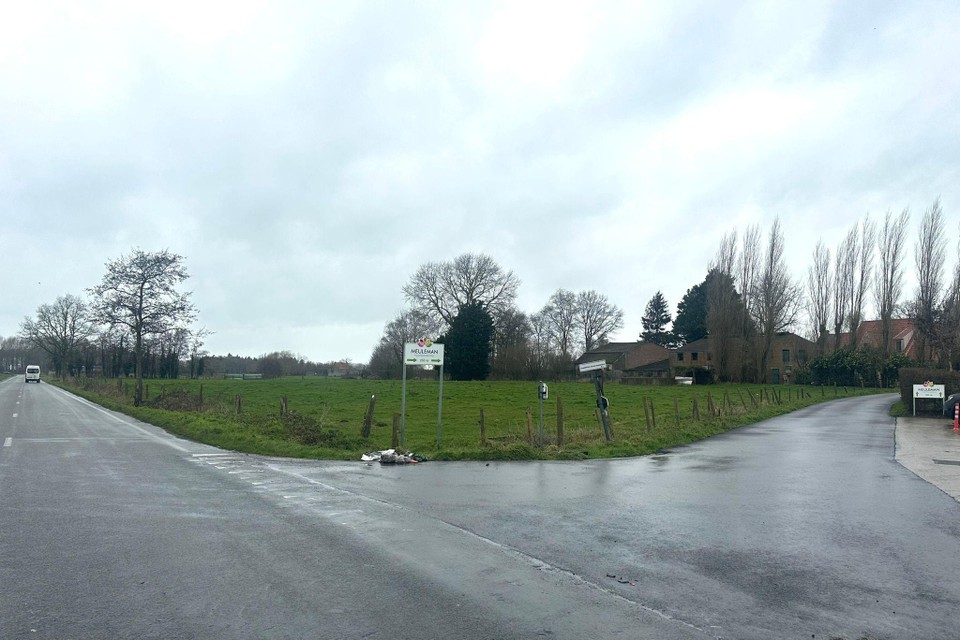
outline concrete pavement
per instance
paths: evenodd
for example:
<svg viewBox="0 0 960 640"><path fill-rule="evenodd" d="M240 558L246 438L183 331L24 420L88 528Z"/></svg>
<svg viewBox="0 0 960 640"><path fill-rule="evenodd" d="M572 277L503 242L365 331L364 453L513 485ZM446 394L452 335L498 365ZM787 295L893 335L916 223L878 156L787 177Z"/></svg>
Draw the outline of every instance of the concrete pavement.
<svg viewBox="0 0 960 640"><path fill-rule="evenodd" d="M895 458L903 466L960 502L960 433L953 432L953 421L945 417L902 417L896 419L895 439L896 443Z"/></svg>

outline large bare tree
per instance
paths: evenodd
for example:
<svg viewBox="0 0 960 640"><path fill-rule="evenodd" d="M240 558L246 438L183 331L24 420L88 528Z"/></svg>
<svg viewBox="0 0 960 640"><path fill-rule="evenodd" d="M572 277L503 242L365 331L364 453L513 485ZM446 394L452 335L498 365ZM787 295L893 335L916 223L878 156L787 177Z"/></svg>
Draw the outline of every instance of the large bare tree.
<svg viewBox="0 0 960 640"><path fill-rule="evenodd" d="M929 350L935 334L935 318L937 309L943 296L943 275L946 245L944 225L944 215L938 197L933 204L925 211L921 220L918 241L915 247L915 261L918 286L913 305L913 316L919 336L918 353L921 362L926 362L930 354Z"/></svg>
<svg viewBox="0 0 960 640"><path fill-rule="evenodd" d="M875 296L878 314L881 324L881 349L884 359L890 356L889 347L891 339L891 322L900 302L903 291L903 282L904 276L903 263L909 214L908 209L904 209L896 218L888 209L877 237L877 250L879 261L875 282Z"/></svg>
<svg viewBox="0 0 960 640"><path fill-rule="evenodd" d="M801 305L802 289L790 276L784 257L784 239L778 218L776 218L770 230L767 245L756 281L751 300L752 307L751 312L759 333L760 341L759 375L761 380L765 380L769 362L770 351L777 333L785 331L795 323Z"/></svg>
<svg viewBox="0 0 960 640"><path fill-rule="evenodd" d="M588 351L593 348L608 341L610 335L623 327L623 312L617 306L610 303L605 296L593 290L579 292L576 297L575 310L576 323L581 332L584 342L584 351Z"/></svg>
<svg viewBox="0 0 960 640"><path fill-rule="evenodd" d="M825 341L831 316L832 286L830 267L830 251L820 239L815 248L813 256L813 263L808 271L807 292L810 303L809 309L812 333L820 355L824 354Z"/></svg>
<svg viewBox="0 0 960 640"><path fill-rule="evenodd" d="M143 371L145 347L148 340L189 324L195 317L197 311L189 299L190 293L178 291L177 287L189 277L182 256L167 251L149 252L136 248L129 254L106 263L106 272L100 284L88 290L93 298L94 317L99 323L125 330L133 340L136 379L134 401L136 407L143 401Z"/></svg>
<svg viewBox="0 0 960 640"><path fill-rule="evenodd" d="M544 320L550 337L550 341L557 350L558 354L563 358L573 358L574 338L577 328L577 295L570 291L560 288L551 297L540 313Z"/></svg>
<svg viewBox="0 0 960 640"><path fill-rule="evenodd" d="M82 344L93 334L94 330L86 303L79 297L68 294L57 298L54 303L39 305L35 318L25 318L20 327L21 335L49 355L54 367L55 373L58 377L62 376L64 367Z"/></svg>
<svg viewBox="0 0 960 640"><path fill-rule="evenodd" d="M520 281L511 271L506 271L489 256L482 254L465 253L451 261L424 263L403 288L403 293L412 306L431 315L439 322L449 327L462 307L476 303L481 303L494 318L512 306L516 297Z"/></svg>

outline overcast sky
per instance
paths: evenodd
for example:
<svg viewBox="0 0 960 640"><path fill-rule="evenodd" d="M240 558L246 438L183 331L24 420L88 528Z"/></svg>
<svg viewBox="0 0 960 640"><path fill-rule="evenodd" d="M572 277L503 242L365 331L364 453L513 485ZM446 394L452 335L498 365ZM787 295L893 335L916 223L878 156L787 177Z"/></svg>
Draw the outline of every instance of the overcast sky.
<svg viewBox="0 0 960 640"><path fill-rule="evenodd" d="M200 325L215 332L206 343L212 353L252 355L287 349L316 361L367 360L386 323L406 306L401 289L420 264L469 252L487 253L520 278L519 308L536 312L556 289L596 289L625 311L621 340L637 339L645 304L660 289L674 311L685 290L700 282L724 232L780 217L785 230L787 257L797 279L804 278L818 237L832 249L861 217L911 208L908 269L921 213L940 196L951 238L948 262L955 263L960 216L960 7L956 0L898 2L456 2L62 2L0 0L0 255L3 259L0 336L10 336L39 305L98 284L106 262L134 249L169 250L185 256Z"/></svg>

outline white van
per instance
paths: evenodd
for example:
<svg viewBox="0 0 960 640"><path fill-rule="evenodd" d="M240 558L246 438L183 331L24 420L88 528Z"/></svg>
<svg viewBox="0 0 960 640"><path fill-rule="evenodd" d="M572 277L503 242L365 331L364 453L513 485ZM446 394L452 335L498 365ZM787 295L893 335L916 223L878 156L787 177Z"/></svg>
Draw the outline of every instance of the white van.
<svg viewBox="0 0 960 640"><path fill-rule="evenodd" d="M33 381L40 383L40 367L36 365L27 365L25 372L25 383Z"/></svg>

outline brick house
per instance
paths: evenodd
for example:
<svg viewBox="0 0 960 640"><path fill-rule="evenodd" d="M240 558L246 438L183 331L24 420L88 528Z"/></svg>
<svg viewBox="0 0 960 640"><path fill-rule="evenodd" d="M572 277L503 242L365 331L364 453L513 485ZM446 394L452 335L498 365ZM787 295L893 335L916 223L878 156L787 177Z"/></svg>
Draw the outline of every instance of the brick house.
<svg viewBox="0 0 960 640"><path fill-rule="evenodd" d="M796 334L788 332L781 332L776 335L772 341L765 374L765 380L773 384L790 383L793 378L795 368L803 364L816 353L816 344ZM716 367L712 340L709 336L675 349L672 363L674 375L684 375L694 369L704 369L714 371ZM749 376L756 376L756 367L752 361L759 345L756 341L751 345L745 344L743 339L733 339L731 344L728 368L734 377L745 374Z"/></svg>
<svg viewBox="0 0 960 640"><path fill-rule="evenodd" d="M911 319L891 319L889 342L887 346L887 353L892 354L901 353L913 360L917 359L917 346L915 325ZM881 320L862 321L857 330L857 344L862 346L867 345L882 351L883 333ZM840 333L840 348L851 345L851 336L850 332ZM825 336L825 345L828 350L832 350L835 343L835 333Z"/></svg>
<svg viewBox="0 0 960 640"><path fill-rule="evenodd" d="M629 375L647 377L665 377L670 375L671 371L672 351L654 343L642 342L616 342L603 345L586 352L575 361L577 365L587 362L605 360L611 369L623 372Z"/></svg>

